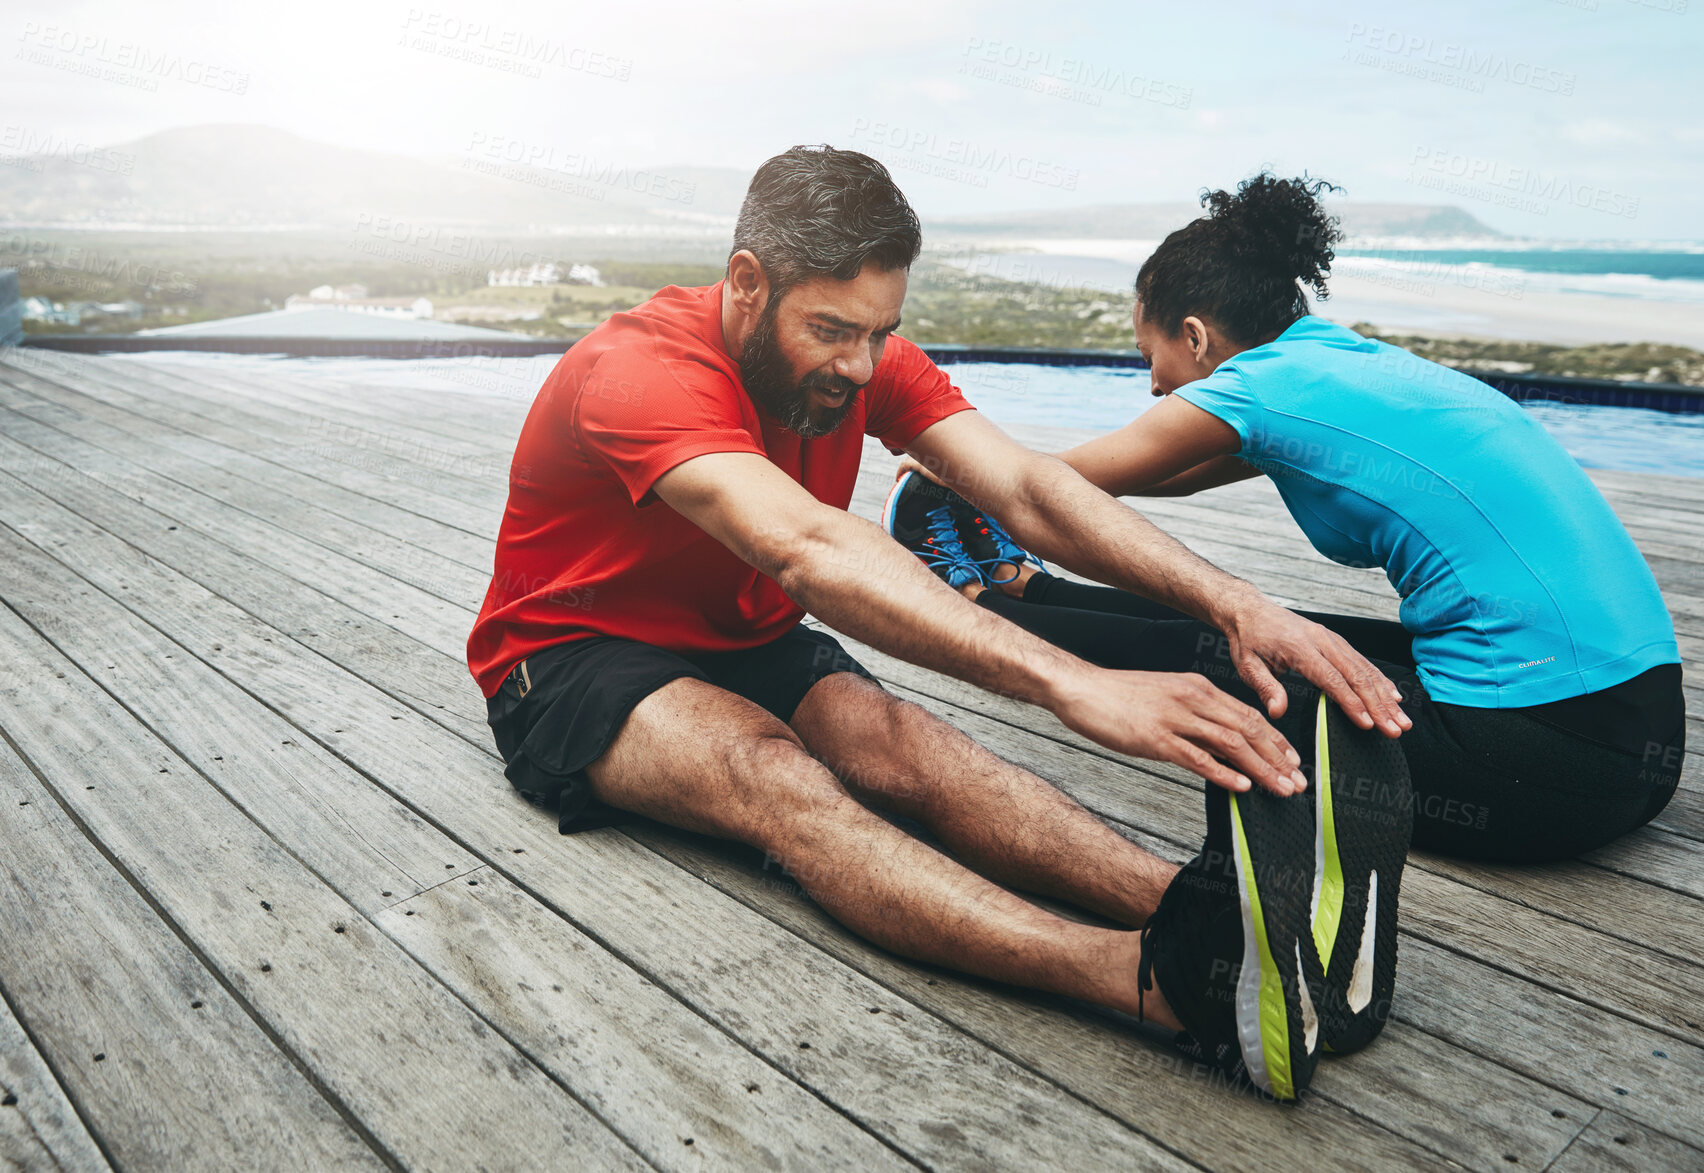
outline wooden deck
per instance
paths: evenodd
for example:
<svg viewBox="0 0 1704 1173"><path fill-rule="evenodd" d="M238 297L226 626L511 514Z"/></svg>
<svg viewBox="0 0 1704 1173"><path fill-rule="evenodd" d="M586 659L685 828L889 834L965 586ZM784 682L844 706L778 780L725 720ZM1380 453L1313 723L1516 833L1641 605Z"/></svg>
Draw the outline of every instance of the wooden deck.
<svg viewBox="0 0 1704 1173"><path fill-rule="evenodd" d="M1304 1104L1282 1110L1225 1088L1150 1036L1082 1007L952 976L880 953L839 929L753 853L651 825L564 837L504 781L462 653L488 574L521 399L338 386L304 362L264 373L17 351L0 358L0 1139L0 1164L28 1169L1001 1168L1674 1168L1704 1168L1704 699L1692 690L1692 746L1680 793L1655 826L1564 867L1509 869L1415 856L1407 878L1397 1018L1370 1051L1323 1065ZM1087 745L1041 713L860 648L888 684L1063 787L1137 841L1175 860L1191 855L1203 830L1198 780ZM1146 510L1200 552L1293 603L1392 616L1394 599L1378 573L1336 568L1313 554L1263 482ZM1595 473L1663 584L1689 662L1704 652L1704 480ZM857 507L873 515L892 462L872 446ZM1071 437L1030 429L1028 442L1056 448Z"/></svg>

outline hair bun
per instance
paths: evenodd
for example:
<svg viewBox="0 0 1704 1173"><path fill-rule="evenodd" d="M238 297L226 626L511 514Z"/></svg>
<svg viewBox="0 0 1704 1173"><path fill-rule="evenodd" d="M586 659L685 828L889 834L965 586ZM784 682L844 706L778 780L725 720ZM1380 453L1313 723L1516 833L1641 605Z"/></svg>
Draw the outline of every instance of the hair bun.
<svg viewBox="0 0 1704 1173"><path fill-rule="evenodd" d="M1206 193L1201 197L1216 237L1226 256L1237 268L1268 272L1311 286L1319 297L1326 297L1325 281L1335 256L1333 246L1343 239L1337 216L1328 214L1320 203L1321 192L1342 190L1326 181L1306 177L1282 180L1265 171L1241 183L1234 194L1220 190Z"/></svg>

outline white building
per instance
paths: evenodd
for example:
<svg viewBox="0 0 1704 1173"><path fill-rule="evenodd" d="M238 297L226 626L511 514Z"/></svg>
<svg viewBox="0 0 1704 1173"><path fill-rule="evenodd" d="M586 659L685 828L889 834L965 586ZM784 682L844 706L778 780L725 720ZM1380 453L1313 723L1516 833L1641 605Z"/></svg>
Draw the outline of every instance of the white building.
<svg viewBox="0 0 1704 1173"><path fill-rule="evenodd" d="M286 299L284 310L289 312L325 308L403 319L430 319L433 312L433 304L430 299L423 297L390 299L344 296L343 291L353 289L366 293L362 286L346 286L333 290L328 285L314 288L308 295L292 295Z"/></svg>
<svg viewBox="0 0 1704 1173"><path fill-rule="evenodd" d="M522 287L558 284L562 282L562 273L559 265L546 262L537 262L528 267L488 271L488 286Z"/></svg>
<svg viewBox="0 0 1704 1173"><path fill-rule="evenodd" d="M561 265L548 262L537 262L528 267L488 271L488 287L531 287L566 283L599 286L603 285L600 272L596 267L586 264L571 264L565 273Z"/></svg>

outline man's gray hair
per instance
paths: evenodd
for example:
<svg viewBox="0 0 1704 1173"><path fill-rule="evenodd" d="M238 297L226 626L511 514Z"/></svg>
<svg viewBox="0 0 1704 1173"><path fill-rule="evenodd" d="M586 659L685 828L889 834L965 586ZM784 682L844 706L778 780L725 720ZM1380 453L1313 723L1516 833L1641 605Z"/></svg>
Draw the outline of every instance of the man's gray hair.
<svg viewBox="0 0 1704 1173"><path fill-rule="evenodd" d="M730 255L745 248L757 257L771 286L771 301L801 281L821 276L853 280L867 262L886 270L909 269L921 250L921 229L917 216L883 165L868 155L824 146L795 146L760 165L752 180L737 219Z"/></svg>

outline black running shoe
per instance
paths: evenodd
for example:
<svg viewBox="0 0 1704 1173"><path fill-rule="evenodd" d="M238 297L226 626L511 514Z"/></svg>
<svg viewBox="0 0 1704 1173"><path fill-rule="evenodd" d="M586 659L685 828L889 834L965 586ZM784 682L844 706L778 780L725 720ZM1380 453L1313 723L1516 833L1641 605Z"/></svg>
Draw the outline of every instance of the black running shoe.
<svg viewBox="0 0 1704 1173"><path fill-rule="evenodd" d="M1312 931L1325 976L1318 1003L1324 1047L1335 1054L1359 1050L1380 1033L1390 1013L1397 960L1398 897L1412 830L1413 804L1409 771L1400 744L1373 730L1360 730L1322 695L1315 727L1315 772L1311 789L1316 829Z"/></svg>
<svg viewBox="0 0 1704 1173"><path fill-rule="evenodd" d="M1208 833L1202 852L1176 875L1142 932L1141 989L1152 989L1155 982L1194 1045L1193 1052L1278 1100L1295 1100L1311 1081L1318 1059L1319 1027L1312 994L1323 978L1310 927L1315 841L1313 808L1304 796L1285 798L1257 789L1236 794L1208 784L1206 798Z"/></svg>

